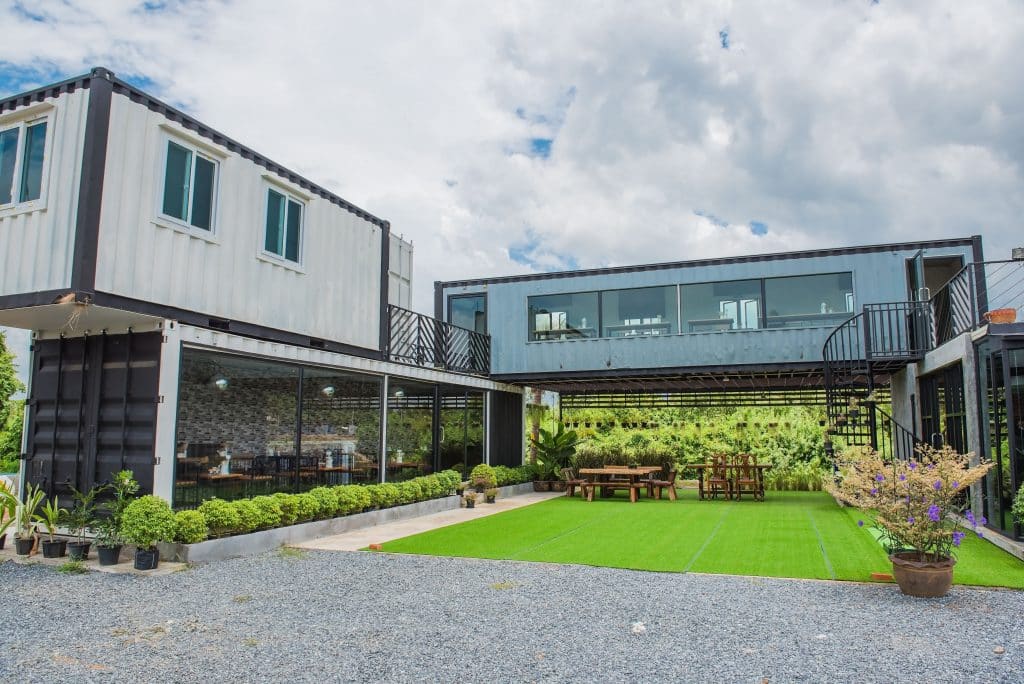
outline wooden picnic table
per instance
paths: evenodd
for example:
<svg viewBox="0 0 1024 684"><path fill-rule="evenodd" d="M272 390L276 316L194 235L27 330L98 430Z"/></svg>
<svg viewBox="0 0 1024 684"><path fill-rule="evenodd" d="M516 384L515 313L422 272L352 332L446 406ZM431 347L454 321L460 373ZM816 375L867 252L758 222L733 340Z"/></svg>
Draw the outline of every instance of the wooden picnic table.
<svg viewBox="0 0 1024 684"><path fill-rule="evenodd" d="M640 488L647 486L639 482L640 478L662 470L661 466L639 466L635 468L624 466L609 466L601 468L582 468L578 471L581 476L592 475L597 478L592 484L586 487L588 501L592 501L594 488L600 487L602 491L602 496L609 496L617 488L627 488L630 493L630 501L634 503L638 501L638 493ZM624 483L609 483L608 479L613 476L624 477L628 480Z"/></svg>
<svg viewBox="0 0 1024 684"><path fill-rule="evenodd" d="M718 464L717 467L729 470L733 470L741 468L755 468L759 488L763 493L764 487L764 472L772 468L772 464L759 463L753 464L733 464ZM715 463L691 463L683 464L681 468L693 468L698 470L698 487L699 499L704 500L704 470L710 468L716 467ZM731 492L727 497L731 498Z"/></svg>

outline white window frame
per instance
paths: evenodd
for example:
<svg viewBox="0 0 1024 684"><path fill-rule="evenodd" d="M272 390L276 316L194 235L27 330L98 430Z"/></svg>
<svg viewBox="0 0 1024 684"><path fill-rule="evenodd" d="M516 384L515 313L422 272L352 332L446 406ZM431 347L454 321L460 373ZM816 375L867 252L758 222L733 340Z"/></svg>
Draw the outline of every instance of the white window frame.
<svg viewBox="0 0 1024 684"><path fill-rule="evenodd" d="M157 185L156 210L156 224L165 225L193 236L215 242L218 231L220 178L222 167L221 162L223 158L211 153L205 146L200 146L184 138L174 135L165 135L160 137L161 151L158 156L160 161L158 171L162 181ZM170 142L190 151L193 156L190 168L188 207L188 212L185 220L162 213L167 179L167 160ZM214 172L211 207L211 228L207 230L191 225L190 220L192 211L196 155L214 165Z"/></svg>
<svg viewBox="0 0 1024 684"><path fill-rule="evenodd" d="M15 154L14 170L11 186L11 201L0 205L0 216L4 216L45 207L46 201L53 132L53 120L49 113L39 114L34 109L22 113L18 118L5 120L0 117L0 132L19 130ZM43 122L47 124L41 173L39 198L31 200L21 201L20 197L25 145L27 138L26 132L29 127ZM46 109L53 109L50 105Z"/></svg>
<svg viewBox="0 0 1024 684"><path fill-rule="evenodd" d="M263 186L263 201L262 226L259 232L260 240L257 255L260 259L304 273L304 255L306 240L308 211L309 207L308 196L295 192L282 184L272 182L265 177L266 182ZM300 205L301 211L299 230L298 261L292 261L283 255L279 255L266 249L266 227L269 210L269 191L273 191L283 196L287 202L292 201ZM286 233L283 243L287 245L287 235ZM287 230L287 220L283 230Z"/></svg>

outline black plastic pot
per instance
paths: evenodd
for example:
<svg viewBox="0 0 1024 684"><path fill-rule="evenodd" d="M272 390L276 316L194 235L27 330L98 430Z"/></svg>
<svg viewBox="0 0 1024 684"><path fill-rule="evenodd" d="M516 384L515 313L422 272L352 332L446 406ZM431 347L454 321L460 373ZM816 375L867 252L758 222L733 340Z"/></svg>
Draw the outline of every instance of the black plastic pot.
<svg viewBox="0 0 1024 684"><path fill-rule="evenodd" d="M91 546L91 542L68 542L67 546L68 554L70 560L88 560L89 556L89 551Z"/></svg>
<svg viewBox="0 0 1024 684"><path fill-rule="evenodd" d="M466 500L466 507L469 508L475 508L475 501L473 500Z"/></svg>
<svg viewBox="0 0 1024 684"><path fill-rule="evenodd" d="M5 545L6 538L6 534L2 534L4 535L0 535L0 550L3 550Z"/></svg>
<svg viewBox="0 0 1024 684"><path fill-rule="evenodd" d="M154 548L149 550L141 549L136 550L134 558L134 568L137 570L152 570L157 568L159 563L159 553L158 549Z"/></svg>
<svg viewBox="0 0 1024 684"><path fill-rule="evenodd" d="M32 537L26 539L18 538L15 539L15 543L16 553L19 555L28 555L31 551L34 541Z"/></svg>
<svg viewBox="0 0 1024 684"><path fill-rule="evenodd" d="M486 503L491 504L497 503L494 496L489 496L487 497L486 498Z"/></svg>
<svg viewBox="0 0 1024 684"><path fill-rule="evenodd" d="M43 558L59 558L64 556L66 552L67 540L60 539L52 541L44 540L42 543Z"/></svg>
<svg viewBox="0 0 1024 684"><path fill-rule="evenodd" d="M121 544L113 547L99 546L97 547L97 551L100 565L103 566L114 565L118 563L120 554L122 548Z"/></svg>

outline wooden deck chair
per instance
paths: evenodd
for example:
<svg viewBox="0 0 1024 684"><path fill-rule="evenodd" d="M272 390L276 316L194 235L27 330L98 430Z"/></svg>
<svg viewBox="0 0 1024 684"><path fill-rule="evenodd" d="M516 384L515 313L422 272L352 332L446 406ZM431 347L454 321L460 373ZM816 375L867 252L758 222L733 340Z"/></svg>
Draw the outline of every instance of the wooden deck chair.
<svg viewBox="0 0 1024 684"><path fill-rule="evenodd" d="M574 497L576 488L580 489L581 496L585 496L589 482L583 479L577 478L571 468L561 468L561 475L566 487L566 495L569 497Z"/></svg>
<svg viewBox="0 0 1024 684"><path fill-rule="evenodd" d="M764 495L763 487L756 465L756 457L748 453L735 455L733 471L734 475L733 485L736 498L740 499L743 492L750 492L755 500L764 501Z"/></svg>
<svg viewBox="0 0 1024 684"><path fill-rule="evenodd" d="M677 500L677 494L675 484L677 473L675 469L669 471L667 479L663 480L653 479L649 480L649 484L655 490L655 498L661 499L663 489L667 489L670 500Z"/></svg>
<svg viewBox="0 0 1024 684"><path fill-rule="evenodd" d="M712 456L712 466L708 471L705 490L705 496L714 499L721 493L728 499L732 499L732 483L730 478L728 458L726 454L719 453Z"/></svg>

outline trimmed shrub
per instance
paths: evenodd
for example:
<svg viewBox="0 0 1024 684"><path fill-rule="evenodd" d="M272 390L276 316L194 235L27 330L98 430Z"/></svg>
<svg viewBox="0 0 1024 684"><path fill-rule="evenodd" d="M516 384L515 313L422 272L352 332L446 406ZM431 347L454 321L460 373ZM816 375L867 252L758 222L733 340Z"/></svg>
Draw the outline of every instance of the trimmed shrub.
<svg viewBox="0 0 1024 684"><path fill-rule="evenodd" d="M496 486L497 482L495 472L493 468L486 464L479 464L472 469L469 479L474 486L482 486L485 488L492 488Z"/></svg>
<svg viewBox="0 0 1024 684"><path fill-rule="evenodd" d="M401 497L401 493L397 485L390 483L384 483L386 484L379 485L381 493L381 507L392 507L399 504Z"/></svg>
<svg viewBox="0 0 1024 684"><path fill-rule="evenodd" d="M370 499L370 506L384 508L385 491L382 486L384 485L376 484L374 485L368 485L363 487Z"/></svg>
<svg viewBox="0 0 1024 684"><path fill-rule="evenodd" d="M293 494L280 492L272 495L276 501L281 511L281 525L290 525L296 522L298 515L298 502Z"/></svg>
<svg viewBox="0 0 1024 684"><path fill-rule="evenodd" d="M370 506L371 497L364 487L359 485L343 485L335 488L336 498L339 505L338 511L341 515L345 515L362 511Z"/></svg>
<svg viewBox="0 0 1024 684"><path fill-rule="evenodd" d="M181 543L188 544L192 544L200 542L206 539L208 535L208 529L206 521L202 513L197 510L182 510L175 513L175 531L174 540Z"/></svg>
<svg viewBox="0 0 1024 684"><path fill-rule="evenodd" d="M297 505L297 521L303 522L311 520L317 517L320 511L320 505L317 498L308 493L292 495Z"/></svg>
<svg viewBox="0 0 1024 684"><path fill-rule="evenodd" d="M462 474L454 469L450 469L439 472L437 476L444 481L445 487L444 494L452 494L455 490L462 482Z"/></svg>
<svg viewBox="0 0 1024 684"><path fill-rule="evenodd" d="M123 512L120 534L128 542L142 549L150 549L158 542L171 542L175 534L175 515L166 501L153 495L146 495L130 502Z"/></svg>
<svg viewBox="0 0 1024 684"><path fill-rule="evenodd" d="M407 504L415 502L422 494L422 490L418 483L413 480L408 480L395 485L398 492L396 504Z"/></svg>
<svg viewBox="0 0 1024 684"><path fill-rule="evenodd" d="M280 504L273 496L257 496L252 499L253 504L259 509L260 515L260 529L266 529L276 527L282 525L283 513Z"/></svg>
<svg viewBox="0 0 1024 684"><path fill-rule="evenodd" d="M316 499L319 507L319 511L317 517L323 519L333 517L338 512L339 506L338 498L333 488L321 486L310 490L308 494Z"/></svg>
<svg viewBox="0 0 1024 684"><path fill-rule="evenodd" d="M221 499L213 498L203 502L197 509L203 516L211 536L218 537L236 532L241 527L241 521L237 510L231 503Z"/></svg>
<svg viewBox="0 0 1024 684"><path fill-rule="evenodd" d="M237 512L239 517L239 524L235 532L244 533L248 533L259 529L262 518L259 508L250 500L246 499L240 499L230 502Z"/></svg>

